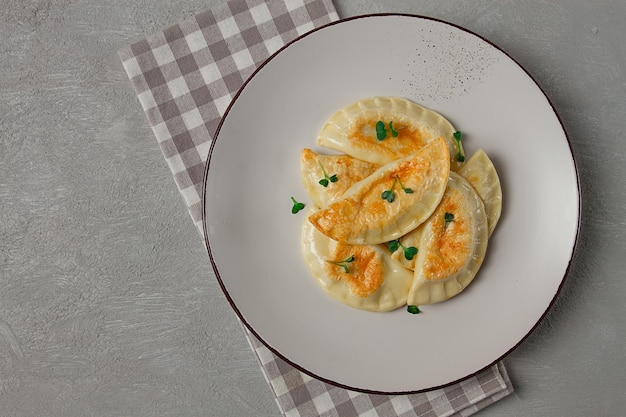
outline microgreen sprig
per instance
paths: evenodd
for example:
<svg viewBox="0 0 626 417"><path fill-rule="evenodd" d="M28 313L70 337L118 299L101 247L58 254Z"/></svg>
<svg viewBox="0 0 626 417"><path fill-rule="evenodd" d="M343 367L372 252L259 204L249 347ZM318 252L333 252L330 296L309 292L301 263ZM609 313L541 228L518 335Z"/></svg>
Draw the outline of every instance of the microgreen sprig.
<svg viewBox="0 0 626 417"><path fill-rule="evenodd" d="M412 314L418 314L421 312L417 305L408 305L407 308L407 312L411 313Z"/></svg>
<svg viewBox="0 0 626 417"><path fill-rule="evenodd" d="M325 177L317 182L324 187L326 187L329 185L329 181L331 183L337 182L338 179L336 174L329 176L328 175L322 164L318 160L318 163L324 176Z"/></svg>
<svg viewBox="0 0 626 417"><path fill-rule="evenodd" d="M412 260L417 253L418 253L418 249L417 248L413 246L407 247L402 244L399 239L388 242L388 248L392 253L396 251L400 247L403 249L404 255L407 260Z"/></svg>
<svg viewBox="0 0 626 417"><path fill-rule="evenodd" d="M293 198L295 197L291 197L291 199L293 203L292 210L291 209L292 214L295 214L305 208L305 204L297 201Z"/></svg>
<svg viewBox="0 0 626 417"><path fill-rule="evenodd" d="M386 131L384 122L380 121L379 120L376 124L376 130L377 138L380 142L381 141L385 139L387 135L387 131Z"/></svg>
<svg viewBox="0 0 626 417"><path fill-rule="evenodd" d="M355 259L354 255L352 255L346 259L342 261L332 261L326 260L330 263L339 266L343 269L345 273L349 274L351 272L350 271L347 264L352 263Z"/></svg>
<svg viewBox="0 0 626 417"><path fill-rule="evenodd" d="M390 189L385 191L381 194L381 198L388 201L390 203L392 203L395 199L395 194L394 190L396 183L396 182L400 184L401 189L406 193L409 194L413 193L413 189L404 187L402 183L397 175L395 175L394 180Z"/></svg>
<svg viewBox="0 0 626 417"><path fill-rule="evenodd" d="M376 131L377 139L380 141L386 139L387 135L387 130L385 127L385 123L382 121L378 121L376 124ZM391 120L389 123L389 130L391 133L392 137L397 137L399 133L393 126L393 122Z"/></svg>
<svg viewBox="0 0 626 417"><path fill-rule="evenodd" d="M389 127L392 134L392 137L397 137L399 133L393 126L393 122L391 120L389 123Z"/></svg>
<svg viewBox="0 0 626 417"><path fill-rule="evenodd" d="M462 133L459 131L454 131L453 136L457 145L458 153L457 151L456 160L459 162L464 162L465 160L465 156L461 140L462 140Z"/></svg>

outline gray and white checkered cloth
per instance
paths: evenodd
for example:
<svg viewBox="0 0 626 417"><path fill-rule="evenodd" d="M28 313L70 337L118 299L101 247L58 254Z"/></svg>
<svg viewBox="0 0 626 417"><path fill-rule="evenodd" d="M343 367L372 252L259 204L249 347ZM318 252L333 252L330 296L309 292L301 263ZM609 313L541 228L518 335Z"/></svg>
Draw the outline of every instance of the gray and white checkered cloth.
<svg viewBox="0 0 626 417"><path fill-rule="evenodd" d="M281 47L299 36L339 18L331 0L231 0L211 10L203 12L120 50L119 55L195 224L202 234L202 187L205 164L212 139L221 118L237 91L258 66ZM284 416L382 416L387 417L468 416L513 392L505 367L499 363L468 379L448 387L423 393L407 395L375 395L351 391L322 382L301 372L275 355L246 329L247 337L260 362L263 372L275 395Z"/></svg>

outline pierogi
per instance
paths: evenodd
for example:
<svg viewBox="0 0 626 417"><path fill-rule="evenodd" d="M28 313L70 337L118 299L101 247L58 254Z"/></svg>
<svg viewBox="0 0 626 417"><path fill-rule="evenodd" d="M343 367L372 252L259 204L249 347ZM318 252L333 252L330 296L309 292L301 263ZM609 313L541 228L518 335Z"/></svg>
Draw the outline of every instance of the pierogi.
<svg viewBox="0 0 626 417"><path fill-rule="evenodd" d="M480 148L459 169L458 174L468 181L483 202L487 219L488 227L488 235L491 236L501 215L502 201L502 195L500 182L497 173L493 164L485 152ZM424 224L398 239L399 243L398 247L419 247ZM402 250L397 250L392 253L392 257L398 261L405 267L415 271L415 266L416 258L407 259L404 255Z"/></svg>
<svg viewBox="0 0 626 417"><path fill-rule="evenodd" d="M482 149L478 149L464 165L460 167L458 173L466 179L478 193L485 206L489 228L489 237L493 232L501 216L502 204L502 193L500 181L495 167L490 159Z"/></svg>
<svg viewBox="0 0 626 417"><path fill-rule="evenodd" d="M396 261L392 259L389 253L377 245L352 245L347 243L334 241L317 230L309 221L305 220L303 224L301 243L302 252L307 266L324 291L333 298L349 306L370 311L387 311L396 309L406 304L409 288L413 279L413 273L403 267Z"/></svg>
<svg viewBox="0 0 626 417"><path fill-rule="evenodd" d="M441 202L431 217L421 226L419 248L414 268L415 275L408 296L407 303L417 305L431 304L446 300L463 291L474 278L485 257L488 240L488 224L483 202L467 180L452 172L449 177L447 189Z"/></svg>
<svg viewBox="0 0 626 417"><path fill-rule="evenodd" d="M370 311L389 311L405 305L416 306L441 302L461 293L474 279L486 256L489 239L501 217L502 191L496 168L482 148L466 160L461 143L461 136L443 116L408 100L396 97L371 97L357 102L338 111L329 118L318 135L317 144L346 154L325 155L306 148L301 151L300 170L302 183L313 205L302 224L301 247L306 266L327 294L348 306Z"/></svg>
<svg viewBox="0 0 626 417"><path fill-rule="evenodd" d="M367 177L379 168L379 165L357 159L347 155L325 155L319 154L305 147L301 152L301 177L303 185L309 197L317 207L324 208L338 199L355 183Z"/></svg>
<svg viewBox="0 0 626 417"><path fill-rule="evenodd" d="M310 216L309 220L318 230L332 239L353 244L376 244L395 239L412 230L428 218L438 205L446 186L449 173L448 145L440 137L427 145L414 154L385 165L363 180L356 183L346 191L342 198Z"/></svg>
<svg viewBox="0 0 626 417"><path fill-rule="evenodd" d="M448 144L452 169L456 169L456 144L453 138L455 129L449 121L437 112L400 97L382 97L378 96L359 100L339 110L330 117L320 131L317 140L318 145L340 151L362 160L382 165L412 154L435 139L444 138ZM377 135L385 131L386 135L383 139Z"/></svg>

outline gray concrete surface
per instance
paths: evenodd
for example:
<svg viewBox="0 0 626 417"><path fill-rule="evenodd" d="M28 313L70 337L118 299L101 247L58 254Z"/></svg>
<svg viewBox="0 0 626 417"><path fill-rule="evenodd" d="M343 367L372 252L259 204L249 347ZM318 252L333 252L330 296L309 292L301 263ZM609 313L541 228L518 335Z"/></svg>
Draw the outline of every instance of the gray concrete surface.
<svg viewBox="0 0 626 417"><path fill-rule="evenodd" d="M222 0L133 0L4 0L0 2L0 292L0 416L279 416L279 411L242 332L209 268L209 261L116 54L118 48L218 3ZM569 0L551 1L362 1L334 0L341 17L384 11L423 14L465 26L503 48L529 71L551 98L570 136L580 172L583 201L581 238L569 278L554 309L534 334L505 360L517 393L479 413L483 416L621 416L626 411L626 324L626 223L624 219L626 164L626 24L626 2Z"/></svg>

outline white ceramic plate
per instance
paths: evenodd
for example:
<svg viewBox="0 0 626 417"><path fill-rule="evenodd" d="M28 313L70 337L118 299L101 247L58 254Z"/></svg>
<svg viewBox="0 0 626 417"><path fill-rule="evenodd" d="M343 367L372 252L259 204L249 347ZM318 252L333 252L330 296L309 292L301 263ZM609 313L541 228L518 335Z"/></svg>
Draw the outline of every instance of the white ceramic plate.
<svg viewBox="0 0 626 417"><path fill-rule="evenodd" d="M579 194L576 168L564 129L547 98L526 71L495 46L462 28L429 18L401 15L374 15L344 20L303 36L274 55L247 82L227 111L212 147L205 179L205 234L214 270L231 304L245 325L274 352L305 372L329 382L357 390L392 393L421 391L450 384L475 374L502 358L523 340L544 316L560 289L576 243L579 220ZM489 153L499 171L504 195L503 215L490 243L487 258L476 279L464 293L444 303L422 307L422 314L412 316L403 309L388 313L373 313L352 309L331 299L318 286L306 268L299 249L300 229L306 211L291 215L291 196L310 205L299 178L299 153L303 147L315 147L316 134L332 112L358 99L376 95L403 96L440 112L464 133L464 146L468 156L479 147Z"/></svg>

